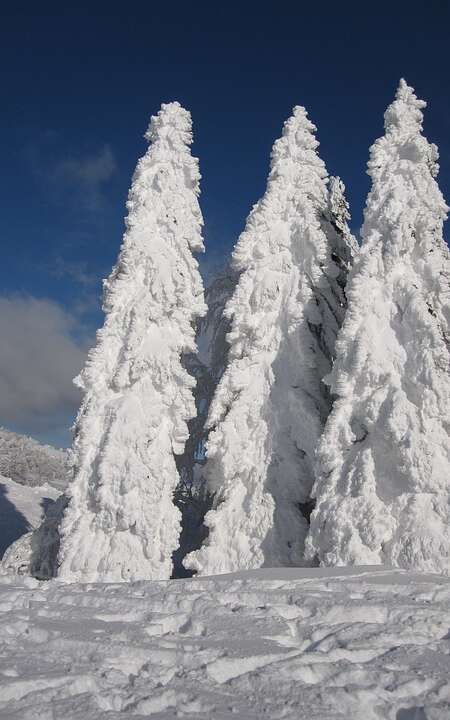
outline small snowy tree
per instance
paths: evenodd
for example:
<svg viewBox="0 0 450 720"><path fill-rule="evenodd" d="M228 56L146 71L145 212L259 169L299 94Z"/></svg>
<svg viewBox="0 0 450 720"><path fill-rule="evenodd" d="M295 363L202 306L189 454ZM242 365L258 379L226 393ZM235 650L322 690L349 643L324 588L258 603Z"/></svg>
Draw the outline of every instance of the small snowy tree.
<svg viewBox="0 0 450 720"><path fill-rule="evenodd" d="M321 379L330 372L335 339L345 307L344 279L354 244L346 225L347 207L342 195L343 185L336 180L329 195L325 166L318 156L314 128L303 108L296 107L291 118L285 123L283 135L274 145L267 191L253 209L233 254L233 267L240 275L236 289L224 312L231 320L229 364L217 389L208 422L213 429L208 441L206 470L211 492L215 494L213 507L204 520L210 533L202 548L188 556L184 564L202 575L262 566L299 564L302 559L307 523L300 510L308 504L313 479L312 462L317 441L330 408L330 396Z"/></svg>
<svg viewBox="0 0 450 720"><path fill-rule="evenodd" d="M146 137L151 144L145 156L138 162L129 197L125 236L117 264L105 284L105 322L78 382L84 392L84 400L77 420L73 452L74 477L69 489L70 502L62 524L59 576L68 581L113 581L169 578L172 570L171 556L178 544L181 515L173 502L173 493L179 480L173 453L182 453L187 436L187 422L195 413L192 389L195 382L181 365L181 353L195 351L193 322L205 311L201 278L192 251L203 250L201 234L202 218L197 199L199 187L198 161L191 156L189 147L192 141L190 114L177 103L163 105L157 116L152 118Z"/></svg>
<svg viewBox="0 0 450 720"><path fill-rule="evenodd" d="M331 388L338 398L327 424L318 452L317 507L313 514L307 552L325 564L390 564L429 571L450 572L450 376L449 371L450 257L441 232L447 209L436 182L438 150L422 136L422 109L425 105L402 79L395 100L385 113L385 135L372 146L368 170L373 183L366 205L362 248L347 287L348 313L337 343Z"/></svg>

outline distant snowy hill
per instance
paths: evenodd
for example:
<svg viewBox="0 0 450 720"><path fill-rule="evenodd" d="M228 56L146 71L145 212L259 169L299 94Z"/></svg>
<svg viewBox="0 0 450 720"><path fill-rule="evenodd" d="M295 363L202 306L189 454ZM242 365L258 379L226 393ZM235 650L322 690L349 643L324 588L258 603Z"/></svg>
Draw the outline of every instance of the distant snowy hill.
<svg viewBox="0 0 450 720"><path fill-rule="evenodd" d="M116 584L67 585L56 581L41 583L29 578L0 575L0 718L11 720L109 720L125 718L160 720L270 720L448 720L450 716L450 578L379 568L278 569L251 571L211 578Z"/></svg>
<svg viewBox="0 0 450 720"><path fill-rule="evenodd" d="M0 427L0 474L13 480L17 483L31 487L43 486L47 483L62 492L67 487L66 471L67 455L65 451L56 449L48 445L43 445L28 437L12 432Z"/></svg>

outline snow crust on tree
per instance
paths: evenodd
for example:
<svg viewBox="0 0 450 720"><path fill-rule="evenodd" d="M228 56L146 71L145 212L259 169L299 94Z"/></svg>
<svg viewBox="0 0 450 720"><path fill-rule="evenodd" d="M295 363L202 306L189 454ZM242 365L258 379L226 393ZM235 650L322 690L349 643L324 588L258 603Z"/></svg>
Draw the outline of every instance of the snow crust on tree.
<svg viewBox="0 0 450 720"><path fill-rule="evenodd" d="M196 413L192 391L195 381L181 365L181 354L195 351L194 321L205 312L202 281L192 252L203 250L201 231L203 223L198 201L200 175L197 160L189 153L192 139L190 114L177 103L162 104L159 114L152 118L146 137L151 146L136 167L127 205L126 231L117 264L105 284L104 306L105 322L97 337L97 343L77 381L84 392L84 399L77 419L73 453L74 478L68 489L70 502L62 523L59 576L67 581L116 581L169 578L172 570L171 556L178 544L180 529L180 513L173 503L173 494L179 480L173 453L182 453L188 435L187 422Z"/></svg>
<svg viewBox="0 0 450 720"><path fill-rule="evenodd" d="M0 427L0 474L21 484L31 487L43 486L47 483L60 490L64 489L67 484L67 475L68 471L66 451L57 449L48 445L44 445L31 438L5 429Z"/></svg>
<svg viewBox="0 0 450 720"><path fill-rule="evenodd" d="M422 109L426 104L415 97L414 90L401 80L396 97L385 113L385 135L373 144L367 169L373 184L366 204L362 247L347 285L348 313L336 346L336 360L331 376L331 391L338 396L319 447L316 484L317 506L312 518L306 553L326 565L373 564L383 563L426 571L450 573L450 376L449 372L450 256L441 231L448 210L436 182L438 151L422 134Z"/></svg>
<svg viewBox="0 0 450 720"><path fill-rule="evenodd" d="M210 491L215 495L213 507L204 520L210 532L202 548L186 557L185 565L201 574L212 574L262 566L297 565L302 562L307 523L300 508L308 503L313 482L312 465L316 445L331 405L329 393L321 379L330 372L335 340L345 309L345 277L355 244L346 224L348 211L341 181L334 180L328 192L326 167L317 154L318 142L304 108L296 107L273 148L267 191L251 212L233 254L233 269L240 274L236 289L225 310L225 316L231 320L229 364L218 386L209 415L208 426L212 429L207 446L206 472Z"/></svg>

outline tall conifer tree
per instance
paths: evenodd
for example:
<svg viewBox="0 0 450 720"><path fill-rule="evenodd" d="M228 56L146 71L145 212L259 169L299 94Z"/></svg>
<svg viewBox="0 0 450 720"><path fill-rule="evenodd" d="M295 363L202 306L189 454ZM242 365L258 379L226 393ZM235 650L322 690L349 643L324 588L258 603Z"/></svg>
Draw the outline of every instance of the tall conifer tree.
<svg viewBox="0 0 450 720"><path fill-rule="evenodd" d="M194 381L183 368L180 359L181 353L195 351L193 321L205 311L202 282L192 252L203 249L201 234L202 218L198 203L199 177L198 163L189 150L192 139L190 114L177 103L163 104L157 116L153 117L146 135L151 147L137 165L129 195L126 231L117 264L105 284L105 322L78 382L85 395L77 421L73 453L74 477L69 489L70 502L62 524L59 575L69 581L113 581L169 578L172 570L171 554L177 548L180 529L180 514L173 502L173 493L179 480L173 453L182 453L187 436L187 422L195 413L192 389Z"/></svg>
<svg viewBox="0 0 450 720"><path fill-rule="evenodd" d="M333 193L328 193L326 168L317 153L318 143L314 135L315 128L302 107L296 107L291 118L285 123L283 135L274 145L267 191L251 212L233 255L233 268L240 274L237 287L225 311L231 321L229 363L216 391L208 421L212 429L207 446L207 474L211 492L215 493L214 504L205 521L210 533L202 549L189 555L184 564L202 574L231 571L268 565L295 565L301 562L307 523L301 509L307 507L313 480L312 465L316 445L330 408L330 396L322 380L330 371L335 339L345 309L345 275L355 246L346 224L347 208L339 181L333 183Z"/></svg>
<svg viewBox="0 0 450 720"><path fill-rule="evenodd" d="M442 234L447 208L436 181L438 152L422 135L422 109L426 105L402 79L395 100L385 112L385 135L372 145L368 170L372 183L365 212L362 246L347 287L348 313L337 343L331 388L338 398L325 429L318 455L317 503L307 544L308 554L326 564L390 564L429 571L450 572L450 374L449 370L450 256Z"/></svg>

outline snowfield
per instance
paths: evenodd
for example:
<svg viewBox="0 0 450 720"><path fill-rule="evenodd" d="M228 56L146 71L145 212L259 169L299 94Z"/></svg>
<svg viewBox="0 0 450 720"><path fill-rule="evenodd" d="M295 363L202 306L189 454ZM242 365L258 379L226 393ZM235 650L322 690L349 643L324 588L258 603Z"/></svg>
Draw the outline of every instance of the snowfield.
<svg viewBox="0 0 450 720"><path fill-rule="evenodd" d="M360 568L258 570L207 578L120 584L63 584L57 580L45 583L9 575L0 575L0 717L4 720L97 720L122 718L262 719L307 720L444 720L450 717L450 578L370 567Z"/></svg>

